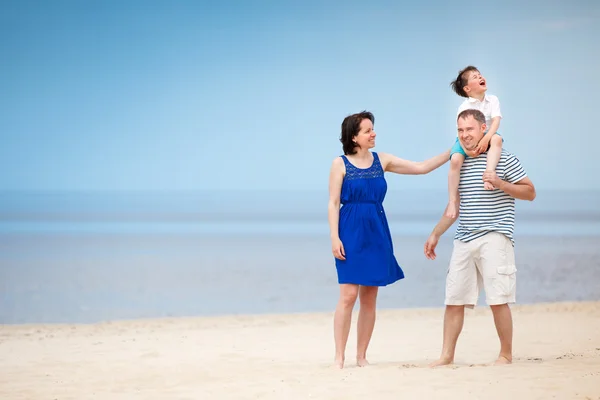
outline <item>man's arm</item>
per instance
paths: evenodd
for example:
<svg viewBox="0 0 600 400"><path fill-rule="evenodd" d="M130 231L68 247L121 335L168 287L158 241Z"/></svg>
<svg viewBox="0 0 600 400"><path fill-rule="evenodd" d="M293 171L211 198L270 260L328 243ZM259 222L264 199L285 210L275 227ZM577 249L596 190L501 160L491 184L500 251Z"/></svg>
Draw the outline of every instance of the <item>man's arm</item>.
<svg viewBox="0 0 600 400"><path fill-rule="evenodd" d="M453 225L457 218L450 218L443 215L438 223L434 228L432 232L432 234L439 238Z"/></svg>
<svg viewBox="0 0 600 400"><path fill-rule="evenodd" d="M427 258L432 260L436 258L435 249L441 236L453 225L457 218L450 218L445 216L445 211L440 220L436 225L430 235L424 246L424 253Z"/></svg>
<svg viewBox="0 0 600 400"><path fill-rule="evenodd" d="M512 197L516 198L516 199L533 201L536 196L536 190L531 180L527 176L517 182L511 183L503 180L498 177L495 172L485 172L483 176L483 180L491 183L498 189L503 191Z"/></svg>
<svg viewBox="0 0 600 400"><path fill-rule="evenodd" d="M496 188L503 191L512 197L517 199L533 201L536 197L536 193L534 185L528 177L523 167L520 162L513 154L507 156L505 163L504 180L499 178L494 171L483 173L483 180L486 182L490 182Z"/></svg>

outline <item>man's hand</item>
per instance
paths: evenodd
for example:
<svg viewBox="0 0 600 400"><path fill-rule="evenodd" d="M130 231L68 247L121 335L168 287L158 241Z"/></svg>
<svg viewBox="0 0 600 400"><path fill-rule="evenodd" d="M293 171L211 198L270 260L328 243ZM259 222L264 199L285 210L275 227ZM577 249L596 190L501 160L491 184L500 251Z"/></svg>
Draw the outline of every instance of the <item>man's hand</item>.
<svg viewBox="0 0 600 400"><path fill-rule="evenodd" d="M426 257L427 258L431 260L435 260L436 256L435 249L438 243L439 239L439 237L432 233L427 240L424 246L424 253Z"/></svg>
<svg viewBox="0 0 600 400"><path fill-rule="evenodd" d="M495 188L500 189L500 188L504 181L498 177L495 171L485 171L483 175L483 181L491 184Z"/></svg>

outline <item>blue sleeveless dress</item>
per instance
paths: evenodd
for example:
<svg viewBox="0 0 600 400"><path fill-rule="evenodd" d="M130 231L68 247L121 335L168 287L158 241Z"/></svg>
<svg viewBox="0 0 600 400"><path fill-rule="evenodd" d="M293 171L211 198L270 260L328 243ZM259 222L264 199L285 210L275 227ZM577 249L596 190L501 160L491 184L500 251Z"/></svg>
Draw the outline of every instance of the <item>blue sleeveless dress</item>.
<svg viewBox="0 0 600 400"><path fill-rule="evenodd" d="M404 274L393 253L393 244L386 216L383 207L383 203L387 190L387 183L384 177L384 172L377 153L373 152L374 161L370 168L363 169L359 168L350 163L346 156L342 155L345 166L346 172L342 185L340 200L341 204L339 222L339 236L344 247L346 260L335 259L339 284L355 284L367 286L385 286L404 278Z"/></svg>

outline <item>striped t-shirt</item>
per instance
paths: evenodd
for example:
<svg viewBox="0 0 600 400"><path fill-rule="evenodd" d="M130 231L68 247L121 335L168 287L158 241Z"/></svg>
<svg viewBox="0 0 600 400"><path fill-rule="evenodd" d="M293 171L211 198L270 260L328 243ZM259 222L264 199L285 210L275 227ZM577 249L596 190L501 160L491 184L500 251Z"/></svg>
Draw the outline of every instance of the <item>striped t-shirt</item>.
<svg viewBox="0 0 600 400"><path fill-rule="evenodd" d="M498 189L491 191L485 190L482 177L486 168L487 152L476 157L466 157L461 169L459 186L460 202L459 224L455 234L455 239L466 242L476 239L492 231L504 234L514 243L513 235L515 218L515 198ZM515 183L528 176L517 158L503 149L496 170L498 177L510 183Z"/></svg>

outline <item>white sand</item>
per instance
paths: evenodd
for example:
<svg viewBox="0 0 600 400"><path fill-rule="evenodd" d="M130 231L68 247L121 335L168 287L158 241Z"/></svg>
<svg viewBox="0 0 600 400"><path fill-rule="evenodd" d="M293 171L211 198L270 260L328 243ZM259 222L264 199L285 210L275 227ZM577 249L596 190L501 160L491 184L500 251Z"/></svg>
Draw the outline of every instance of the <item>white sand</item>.
<svg viewBox="0 0 600 400"><path fill-rule="evenodd" d="M333 356L332 314L322 314L160 319L112 322L88 325L24 325L0 327L0 399L282 399L529 399L600 399L600 302L563 303L513 307L515 326L515 363L509 366L490 367L497 354L498 342L489 309L483 307L467 312L464 330L458 344L456 366L429 369L426 365L440 354L443 310L380 310L368 357L372 366L357 369L352 362L355 355L355 325L353 325L347 353L348 367L341 371L330 367Z"/></svg>

